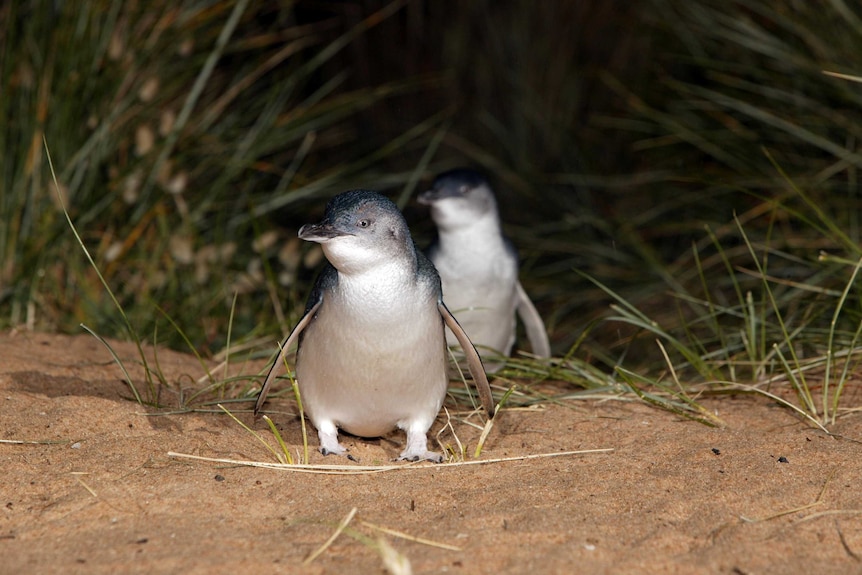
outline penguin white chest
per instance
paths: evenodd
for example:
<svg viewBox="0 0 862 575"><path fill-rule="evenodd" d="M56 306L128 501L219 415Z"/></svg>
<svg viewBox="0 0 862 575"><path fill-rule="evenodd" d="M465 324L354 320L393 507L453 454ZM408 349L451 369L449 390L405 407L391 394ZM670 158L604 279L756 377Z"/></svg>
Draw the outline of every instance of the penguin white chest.
<svg viewBox="0 0 862 575"><path fill-rule="evenodd" d="M354 280L341 278L337 287L327 292L315 319L304 332L297 359L297 377L304 404L313 424L324 419L353 434L366 437L379 436L418 418L432 422L442 405L448 383L443 322L436 307L436 299L420 283L395 281L383 275Z"/></svg>
<svg viewBox="0 0 862 575"><path fill-rule="evenodd" d="M459 241L460 249L449 249L434 256L433 261L441 276L444 301L477 347L490 349L507 356L514 342L517 273L517 262L500 241L498 245L484 245L478 237L475 242ZM449 337L449 346L457 343Z"/></svg>

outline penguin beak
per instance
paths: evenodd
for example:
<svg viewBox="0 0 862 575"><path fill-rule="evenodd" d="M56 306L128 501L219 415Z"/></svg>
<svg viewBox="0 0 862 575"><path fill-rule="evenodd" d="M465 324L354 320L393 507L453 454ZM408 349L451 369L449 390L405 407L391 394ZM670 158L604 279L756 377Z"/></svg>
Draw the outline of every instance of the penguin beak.
<svg viewBox="0 0 862 575"><path fill-rule="evenodd" d="M427 205L431 205L437 198L437 194L436 190L428 190L420 194L417 199L420 204Z"/></svg>
<svg viewBox="0 0 862 575"><path fill-rule="evenodd" d="M448 186L441 188L434 188L424 192L418 196L418 203L425 205L431 205L440 200L448 198L461 197L463 194L457 189L453 189Z"/></svg>
<svg viewBox="0 0 862 575"><path fill-rule="evenodd" d="M432 206L436 202L442 199L453 196L453 194L448 193L446 188L438 189L434 188L426 191L419 195L418 200L420 204Z"/></svg>
<svg viewBox="0 0 862 575"><path fill-rule="evenodd" d="M307 241L322 242L338 237L353 235L345 231L338 229L330 223L323 222L318 224L307 224L302 226L297 234L299 238Z"/></svg>

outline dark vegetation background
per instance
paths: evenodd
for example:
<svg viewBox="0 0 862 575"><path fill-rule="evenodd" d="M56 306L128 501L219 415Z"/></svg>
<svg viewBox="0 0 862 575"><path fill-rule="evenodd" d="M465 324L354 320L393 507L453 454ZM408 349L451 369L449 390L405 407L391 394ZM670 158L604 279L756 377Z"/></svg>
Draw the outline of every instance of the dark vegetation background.
<svg viewBox="0 0 862 575"><path fill-rule="evenodd" d="M0 8L0 325L75 333L82 322L104 336L128 337L128 330L65 222L48 167L44 141L50 150L63 200L84 242L142 338L183 348L179 326L198 351L214 355L232 339L265 350L297 320L321 253L296 239L297 227L319 217L328 196L357 186L379 189L399 201L421 246L432 238L427 214L413 199L438 171L462 164L484 169L495 183L507 229L522 253L522 280L546 319L555 351L612 371L621 364L659 373L667 366L654 340L668 341L673 364L705 378L753 381L781 365L781 355L820 359L828 351L851 357L859 334L860 298L853 274L859 255L859 187L862 87L855 79L824 75L823 70L853 75L862 73L862 10L858 4L835 0L472 1L77 1L5 1Z"/></svg>

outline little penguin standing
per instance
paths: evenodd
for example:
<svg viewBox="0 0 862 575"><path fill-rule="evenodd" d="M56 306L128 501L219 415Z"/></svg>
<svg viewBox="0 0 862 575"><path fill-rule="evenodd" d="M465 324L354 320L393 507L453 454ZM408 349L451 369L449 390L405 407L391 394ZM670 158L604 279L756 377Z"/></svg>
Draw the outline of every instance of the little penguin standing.
<svg viewBox="0 0 862 575"><path fill-rule="evenodd" d="M439 275L425 256L416 249L403 216L394 203L374 191L356 190L337 195L328 202L322 223L303 225L298 234L301 239L321 244L328 263L317 279L302 317L281 348L256 401L255 415L259 414L285 353L297 339L296 377L305 410L318 432L322 454L346 454L346 450L338 441L338 429L363 437L379 437L398 427L406 432L408 443L398 459L442 461L442 455L428 450L426 435L442 406L448 384L445 325L452 331L466 353L471 372L485 410L493 418L494 403L482 363L473 345L443 302Z"/></svg>
<svg viewBox="0 0 862 575"><path fill-rule="evenodd" d="M534 355L543 358L550 357L550 345L543 321L518 280L518 262L516 252L510 241L503 235L494 194L487 180L477 171L463 168L445 172L436 178L430 190L420 194L419 202L430 206L431 216L438 229L438 239L428 248L428 255L439 272L445 300L472 341L479 349L489 373L503 366L490 358L510 355L516 336L516 311L523 322ZM450 337L448 345L458 345Z"/></svg>

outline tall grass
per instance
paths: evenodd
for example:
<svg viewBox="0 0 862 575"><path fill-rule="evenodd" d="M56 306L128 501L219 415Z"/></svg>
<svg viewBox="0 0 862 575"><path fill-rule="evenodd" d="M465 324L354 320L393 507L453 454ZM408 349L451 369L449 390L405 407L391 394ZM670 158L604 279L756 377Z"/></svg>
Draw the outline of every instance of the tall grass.
<svg viewBox="0 0 862 575"><path fill-rule="evenodd" d="M291 207L352 185L357 174L372 172L386 154L354 151L356 116L363 110L395 95L413 93L426 79L409 79L352 89L344 87L350 70L340 69L337 56L360 37L403 9L404 1L389 2L356 21L342 21L337 13L303 22L290 4L235 2L34 2L6 2L0 10L2 53L0 57L0 111L5 119L0 134L0 326L25 324L33 328L71 330L84 319L99 333L116 336L126 331L95 274L78 252L51 187L41 141L50 145L65 206L135 329L146 335L161 320L156 305L178 321L201 350L215 352L222 340L233 295L238 293L234 328L244 336L275 330L268 293L291 299L303 258L297 243L284 242L304 217L291 215ZM167 344L184 346L176 330L164 330ZM423 130L405 135L407 141L424 138ZM284 231L272 232L275 219L283 220Z"/></svg>
<svg viewBox="0 0 862 575"><path fill-rule="evenodd" d="M857 8L837 1L785 5L771 2L686 2L655 0L644 13L666 54L653 68L657 85L649 92L633 92L622 78L607 75L607 85L628 101L634 117L599 120L638 136L633 146L651 166L668 174L669 182L640 187L658 208L632 216L638 229L656 239L649 248L663 255L661 267L671 299L653 294L644 300L651 320L629 307L619 307L616 319L668 344L667 364L684 380L742 387L782 395L786 389L793 403L818 424L834 423L840 412L840 398L857 364L860 309L858 278L860 198L856 172L862 162L857 143L862 121L862 100L853 84L822 73L826 71L847 72L862 70L862 29ZM709 224L703 233L686 233L692 247L672 260L661 231L668 216L681 224ZM671 209L682 202L661 199L671 193L702 204L701 211ZM660 210L668 210L658 220L652 217Z"/></svg>
<svg viewBox="0 0 862 575"><path fill-rule="evenodd" d="M146 335L171 318L180 329L159 330L169 345L184 347L186 338L204 355L223 347L230 317L233 340L272 342L294 322L321 252L296 240L294 230L333 193L350 187L373 186L398 196L421 245L431 237L430 224L409 198L435 172L461 163L484 167L495 182L507 231L521 251L523 281L547 320L558 359L546 366L513 361L512 378L555 379L590 392L633 393L707 421L697 402L708 390L757 390L793 404L822 425L843 413L842 395L854 382L862 304L858 287L862 94L852 78L862 76L862 12L843 0L811 2L649 0L643 3L573 2L361 2L351 6L230 1L125 3L32 1L3 4L0 112L8 119L0 133L0 324L72 331L82 320L105 336L126 333L99 280L78 253L48 183L41 143L47 138L70 217L135 329ZM519 390L511 401L549 400Z"/></svg>

